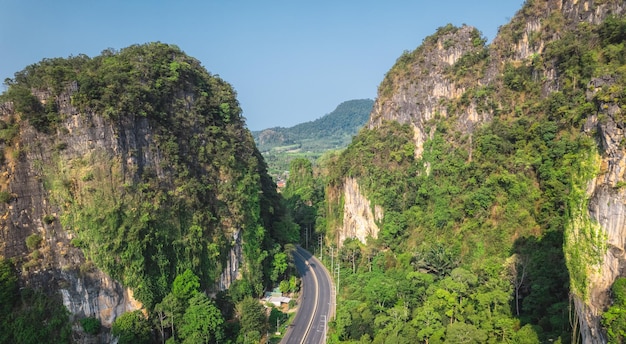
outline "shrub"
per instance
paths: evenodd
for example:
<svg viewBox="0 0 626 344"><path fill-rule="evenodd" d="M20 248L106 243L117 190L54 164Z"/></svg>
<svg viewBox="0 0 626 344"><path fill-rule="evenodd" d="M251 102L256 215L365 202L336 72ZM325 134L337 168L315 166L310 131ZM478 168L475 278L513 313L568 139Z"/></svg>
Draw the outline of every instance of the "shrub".
<svg viewBox="0 0 626 344"><path fill-rule="evenodd" d="M5 191L0 191L0 203L8 203L11 201L12 197L12 196L9 192Z"/></svg>
<svg viewBox="0 0 626 344"><path fill-rule="evenodd" d="M43 222L48 225L53 223L55 220L56 219L54 215L52 215L48 214L43 217Z"/></svg>
<svg viewBox="0 0 626 344"><path fill-rule="evenodd" d="M32 234L26 238L26 244L29 250L34 250L38 248L39 248L40 243L41 245L42 238L40 235L36 234Z"/></svg>
<svg viewBox="0 0 626 344"><path fill-rule="evenodd" d="M0 141L7 143L11 142L15 136L16 137L19 133L19 125L15 124L6 124L5 122L1 122L0 125Z"/></svg>
<svg viewBox="0 0 626 344"><path fill-rule="evenodd" d="M100 332L101 326L100 320L94 317L88 317L80 320L81 325L84 331L89 334L94 335L98 334Z"/></svg>
<svg viewBox="0 0 626 344"><path fill-rule="evenodd" d="M82 176L81 180L85 182L89 181L92 181L94 179L94 175L91 171Z"/></svg>
<svg viewBox="0 0 626 344"><path fill-rule="evenodd" d="M133 343L150 343L150 327L148 322L143 315L141 311L137 310L138 311L128 312L123 314L115 320L112 326L111 333L118 338L118 344Z"/></svg>
<svg viewBox="0 0 626 344"><path fill-rule="evenodd" d="M58 143L55 147L56 150L58 151L62 151L66 149L67 147L67 143L65 142L62 142Z"/></svg>

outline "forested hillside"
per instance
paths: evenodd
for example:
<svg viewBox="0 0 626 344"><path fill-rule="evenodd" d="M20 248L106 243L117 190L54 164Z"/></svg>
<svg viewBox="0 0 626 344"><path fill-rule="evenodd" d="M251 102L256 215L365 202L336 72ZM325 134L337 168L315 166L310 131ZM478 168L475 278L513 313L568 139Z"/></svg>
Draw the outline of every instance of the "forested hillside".
<svg viewBox="0 0 626 344"><path fill-rule="evenodd" d="M138 343L164 339L210 342L247 337L260 339L267 324L263 308L252 298L287 277L286 245L298 239L297 227L288 219L262 157L243 121L235 92L229 84L206 71L198 62L173 45L151 43L131 46L120 51L106 50L99 56L46 59L19 72L7 82L8 90L0 97L2 158L0 240L1 343L69 342L71 325L76 325L72 337L90 342L99 334L102 342L111 340L107 330L101 333L101 323L122 343ZM235 315L246 312L248 321ZM206 296L218 294L214 301Z"/></svg>
<svg viewBox="0 0 626 344"><path fill-rule="evenodd" d="M302 123L289 128L278 127L252 132L253 136L258 147L267 163L270 174L276 178L281 177L284 172L289 170L290 162L296 158L307 158L314 161L327 151L343 149L349 144L353 137L366 123L374 102L370 99L360 99L347 101L339 104L335 110L313 121Z"/></svg>
<svg viewBox="0 0 626 344"><path fill-rule="evenodd" d="M265 343L275 321L283 316L276 308L268 312L256 297L274 285L291 292L298 288L288 257L296 241L317 252L332 273L337 287L337 312L328 329L328 343L621 343L626 340L626 177L626 5L623 0L528 0L490 44L473 26L442 26L414 50L402 53L380 83L374 107L369 99L342 103L333 114L293 128L274 128L255 137L267 155L278 147L300 153L289 161L290 176L281 197L268 173L267 166L244 123L234 89L175 46L158 43L131 46L120 51L106 50L99 56L46 59L14 74L0 102L0 343L95 342L144 343L154 342ZM302 151L336 148L349 141L346 149L329 153L315 166Z"/></svg>
<svg viewBox="0 0 626 344"><path fill-rule="evenodd" d="M623 1L528 1L507 26L503 26L491 45L472 27L443 26L414 51L403 53L382 81L368 128L359 132L347 149L331 158L325 166L325 197L308 202L316 205L317 233L324 237L326 262L341 270L337 313L329 342L364 343L494 343L583 342L587 343L622 342L624 334L622 287L609 288L622 271L624 183L624 119L626 95L626 21Z"/></svg>

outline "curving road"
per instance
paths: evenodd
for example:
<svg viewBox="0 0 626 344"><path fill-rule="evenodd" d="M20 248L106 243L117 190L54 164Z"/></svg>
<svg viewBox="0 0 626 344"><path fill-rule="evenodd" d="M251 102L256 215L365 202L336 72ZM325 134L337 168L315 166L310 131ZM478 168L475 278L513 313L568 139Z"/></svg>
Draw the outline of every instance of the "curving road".
<svg viewBox="0 0 626 344"><path fill-rule="evenodd" d="M300 299L299 306L296 316L280 344L320 344L326 342L327 323L334 309L331 294L332 287L330 277L328 272L322 263L313 256L309 252L298 246L296 250L293 254L295 263L302 280L302 291Z"/></svg>

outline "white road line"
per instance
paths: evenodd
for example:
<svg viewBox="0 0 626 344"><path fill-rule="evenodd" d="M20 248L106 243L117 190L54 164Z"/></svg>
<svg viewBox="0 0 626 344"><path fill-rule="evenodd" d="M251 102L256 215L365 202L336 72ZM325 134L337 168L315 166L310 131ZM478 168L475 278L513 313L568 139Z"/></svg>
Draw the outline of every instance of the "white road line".
<svg viewBox="0 0 626 344"><path fill-rule="evenodd" d="M301 340L300 344L304 344L307 337L310 331L317 309L318 300L319 294L319 287L317 277L311 266L305 258L305 257L296 251L295 253L299 255L305 262L311 272L314 279L315 287L315 298L314 307L311 318L310 319L303 337Z"/></svg>

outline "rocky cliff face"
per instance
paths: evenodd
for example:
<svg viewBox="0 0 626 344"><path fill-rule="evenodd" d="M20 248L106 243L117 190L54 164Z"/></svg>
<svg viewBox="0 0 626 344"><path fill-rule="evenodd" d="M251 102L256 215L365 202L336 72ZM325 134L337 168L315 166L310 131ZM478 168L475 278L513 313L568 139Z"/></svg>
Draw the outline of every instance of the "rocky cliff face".
<svg viewBox="0 0 626 344"><path fill-rule="evenodd" d="M175 47L156 43L132 47L94 59L46 60L19 73L7 93L11 100L0 105L3 161L0 170L0 189L7 201L0 206L0 257L14 260L21 273L21 283L53 293L60 291L64 304L76 319L96 316L106 328L124 311L153 307L169 291L169 284L178 273L190 268L200 277L204 288L211 292L227 289L233 281L243 276L260 288L262 281L262 241L273 220L281 214L275 189L266 173L264 164L244 123L232 88L222 80L207 73L197 61L187 56ZM52 87L46 82L50 65L66 72L66 80ZM101 60L108 60L109 70L101 71ZM128 76L139 74L143 76L135 81ZM105 332L101 341L109 340Z"/></svg>
<svg viewBox="0 0 626 344"><path fill-rule="evenodd" d="M382 220L383 216L382 208L378 205L372 206L367 198L362 195L357 180L352 178L347 178L344 185L343 229L339 232L339 246L348 238L358 238L361 242L366 243L368 237L377 238L379 229L376 222Z"/></svg>
<svg viewBox="0 0 626 344"><path fill-rule="evenodd" d="M611 305L610 288L617 277L624 276L626 264L626 191L623 187L626 169L626 153L622 143L624 136L623 122L618 119L623 111L616 102L600 102L600 112L589 117L585 126L586 132L596 134L600 154L596 159L597 174L587 182L586 195L588 204L582 215L590 218L591 226L572 225L568 234L586 245L592 253L588 258L586 285L580 290L575 290L574 299L581 326L581 332L585 343L605 343L606 339L599 326L602 313ZM587 96L590 101L594 100L595 93L603 87L612 85L615 81L611 78L594 79ZM566 250L576 244L570 242L566 244Z"/></svg>
<svg viewBox="0 0 626 344"><path fill-rule="evenodd" d="M379 96L374 105L368 125L370 129L378 128L384 121L396 121L403 124L409 124L413 129L413 138L415 145L414 154L417 159L422 155L424 143L435 129L426 124L435 118L448 116L448 101L459 98L465 91L465 85L457 80L453 80L449 77L450 69L461 57L481 54L484 48L484 44L475 28L468 26L457 28L449 27L440 28L438 33L426 39L424 45L411 53L405 52L385 78L379 87ZM358 181L347 177L344 181L344 215L342 227L338 231L341 244L345 238L355 237L365 244L367 235L376 236L379 230L376 222L383 219L383 209L379 206L371 207L369 201L359 192ZM459 116L460 124L471 128L476 123L490 117L489 113L478 114L475 107L469 107L466 116Z"/></svg>
<svg viewBox="0 0 626 344"><path fill-rule="evenodd" d="M576 280L577 271L569 271L572 275L572 293L579 321L583 343L605 343L607 339L602 332L600 324L601 315L610 305L610 288L617 277L624 274L624 249L626 249L626 226L624 222L624 216L626 209L626 195L618 183L623 182L626 163L624 159L624 149L621 143L623 136L623 123L616 119L621 113L620 104L597 101L592 91L587 93L587 101L597 102L601 111L597 114L590 113L584 129L591 135L597 134L599 156L592 159L595 163L597 175L588 180L586 193L580 203L582 207L579 220L584 219L590 220L574 221L567 230L565 248L568 261L573 259L569 251L580 245L585 245L587 265L584 282ZM515 47L512 59L523 60L542 53L547 43L560 38L561 33L550 28L550 19L562 17L566 28L572 29L581 23L598 25L609 16L623 14L626 8L626 4L620 1L599 2L595 1L547 1L525 6L518 15L520 22L531 13L540 14L540 20L527 19L521 38ZM559 90L557 71L548 68L544 73L544 94ZM610 77L593 80L587 89L596 90L609 86L615 81ZM584 284L580 291L575 289L578 284Z"/></svg>
<svg viewBox="0 0 626 344"><path fill-rule="evenodd" d="M69 104L70 92L59 98L61 111L69 116L61 125L65 136L53 137L37 132L32 126L20 125L20 140L5 149L6 162L3 166L3 188L11 193L13 200L2 206L4 214L0 223L0 256L12 258L22 262L21 267L22 282L29 286L46 290L58 290L62 293L63 303L76 318L97 317L105 327L110 327L115 318L124 312L142 308L141 304L134 299L131 291L94 266L84 255L80 249L70 244L75 232L65 230L58 219L62 209L51 198L44 185L45 176L44 165L52 163L52 154L62 154L67 162L82 157L101 149L112 155L122 156L132 151L144 151L140 145L147 143L146 137L149 133L148 122L140 119L132 126L116 126L97 115L83 116ZM38 235L43 239L38 250L40 256L35 258L26 244L26 238L32 235ZM156 156L141 156L141 165L154 164ZM8 122L15 113L6 108L0 118ZM129 165L136 164L138 159L127 157ZM67 145L60 153L57 148ZM124 137L124 142L118 139Z"/></svg>
<svg viewBox="0 0 626 344"><path fill-rule="evenodd" d="M596 25L603 22L608 16L624 14L626 5L623 1L550 0L546 1L528 1L510 22L501 28L498 35L488 47L483 47L477 39L473 28L466 26L459 28L440 28L437 34L425 39L424 44L414 52L403 54L381 84L368 127L373 130L386 121L395 121L412 125L414 130L415 158L422 156L424 144L436 129L433 119L447 118L455 123L454 130L459 135L448 138L453 141L466 134L469 138L470 160L472 132L482 124L492 120L494 106L484 106L476 91L500 87L505 66L532 65L533 61L543 61L542 67L533 69L532 79L541 81L541 97L547 97L563 88L558 70L554 67L555 61L543 56L550 43L562 38L566 32L582 25ZM589 175L584 183L587 187L579 203L581 209L577 220L566 229L566 250L584 242L587 262L584 283L576 280L577 273L572 272L572 291L584 343L606 343L600 327L600 315L610 305L609 289L615 279L624 273L626 235L625 219L626 207L626 194L623 187L626 164L623 136L623 104L616 99L612 102L597 101L592 94L588 94L588 101L598 103L600 113L587 113L588 119L584 129L591 135L597 135L598 156L587 158L596 165L595 174ZM372 217L371 212L352 212L344 217L344 225L339 234L344 237L353 231L354 223L368 223ZM358 184L357 180L345 179L345 209L359 209L359 204L368 204L365 199L348 197L348 192L353 192L349 185ZM609 88L612 82L609 77L594 79L589 89ZM485 64L472 64L470 57L482 53L487 48ZM514 107L518 100L514 99L504 105ZM503 106L502 100L495 97L495 102ZM579 291L575 285L583 285Z"/></svg>
<svg viewBox="0 0 626 344"><path fill-rule="evenodd" d="M429 134L426 128L426 123L436 117L448 116L447 100L458 99L465 91L463 83L453 80L449 76L449 69L464 56L479 55L484 47L479 35L475 28L468 26L460 28L442 28L439 33L427 39L421 47L411 54L407 53L399 59L397 64L387 75L379 88L379 96L376 101L368 125L370 129L379 126L384 121L394 121L411 124L415 133L414 138L416 147L415 152L416 157L421 156L423 145ZM470 108L467 113L459 117L470 128L476 122L481 121L489 117L488 113L478 114L474 108ZM416 63L405 63L402 59L409 59L410 54L419 55Z"/></svg>

